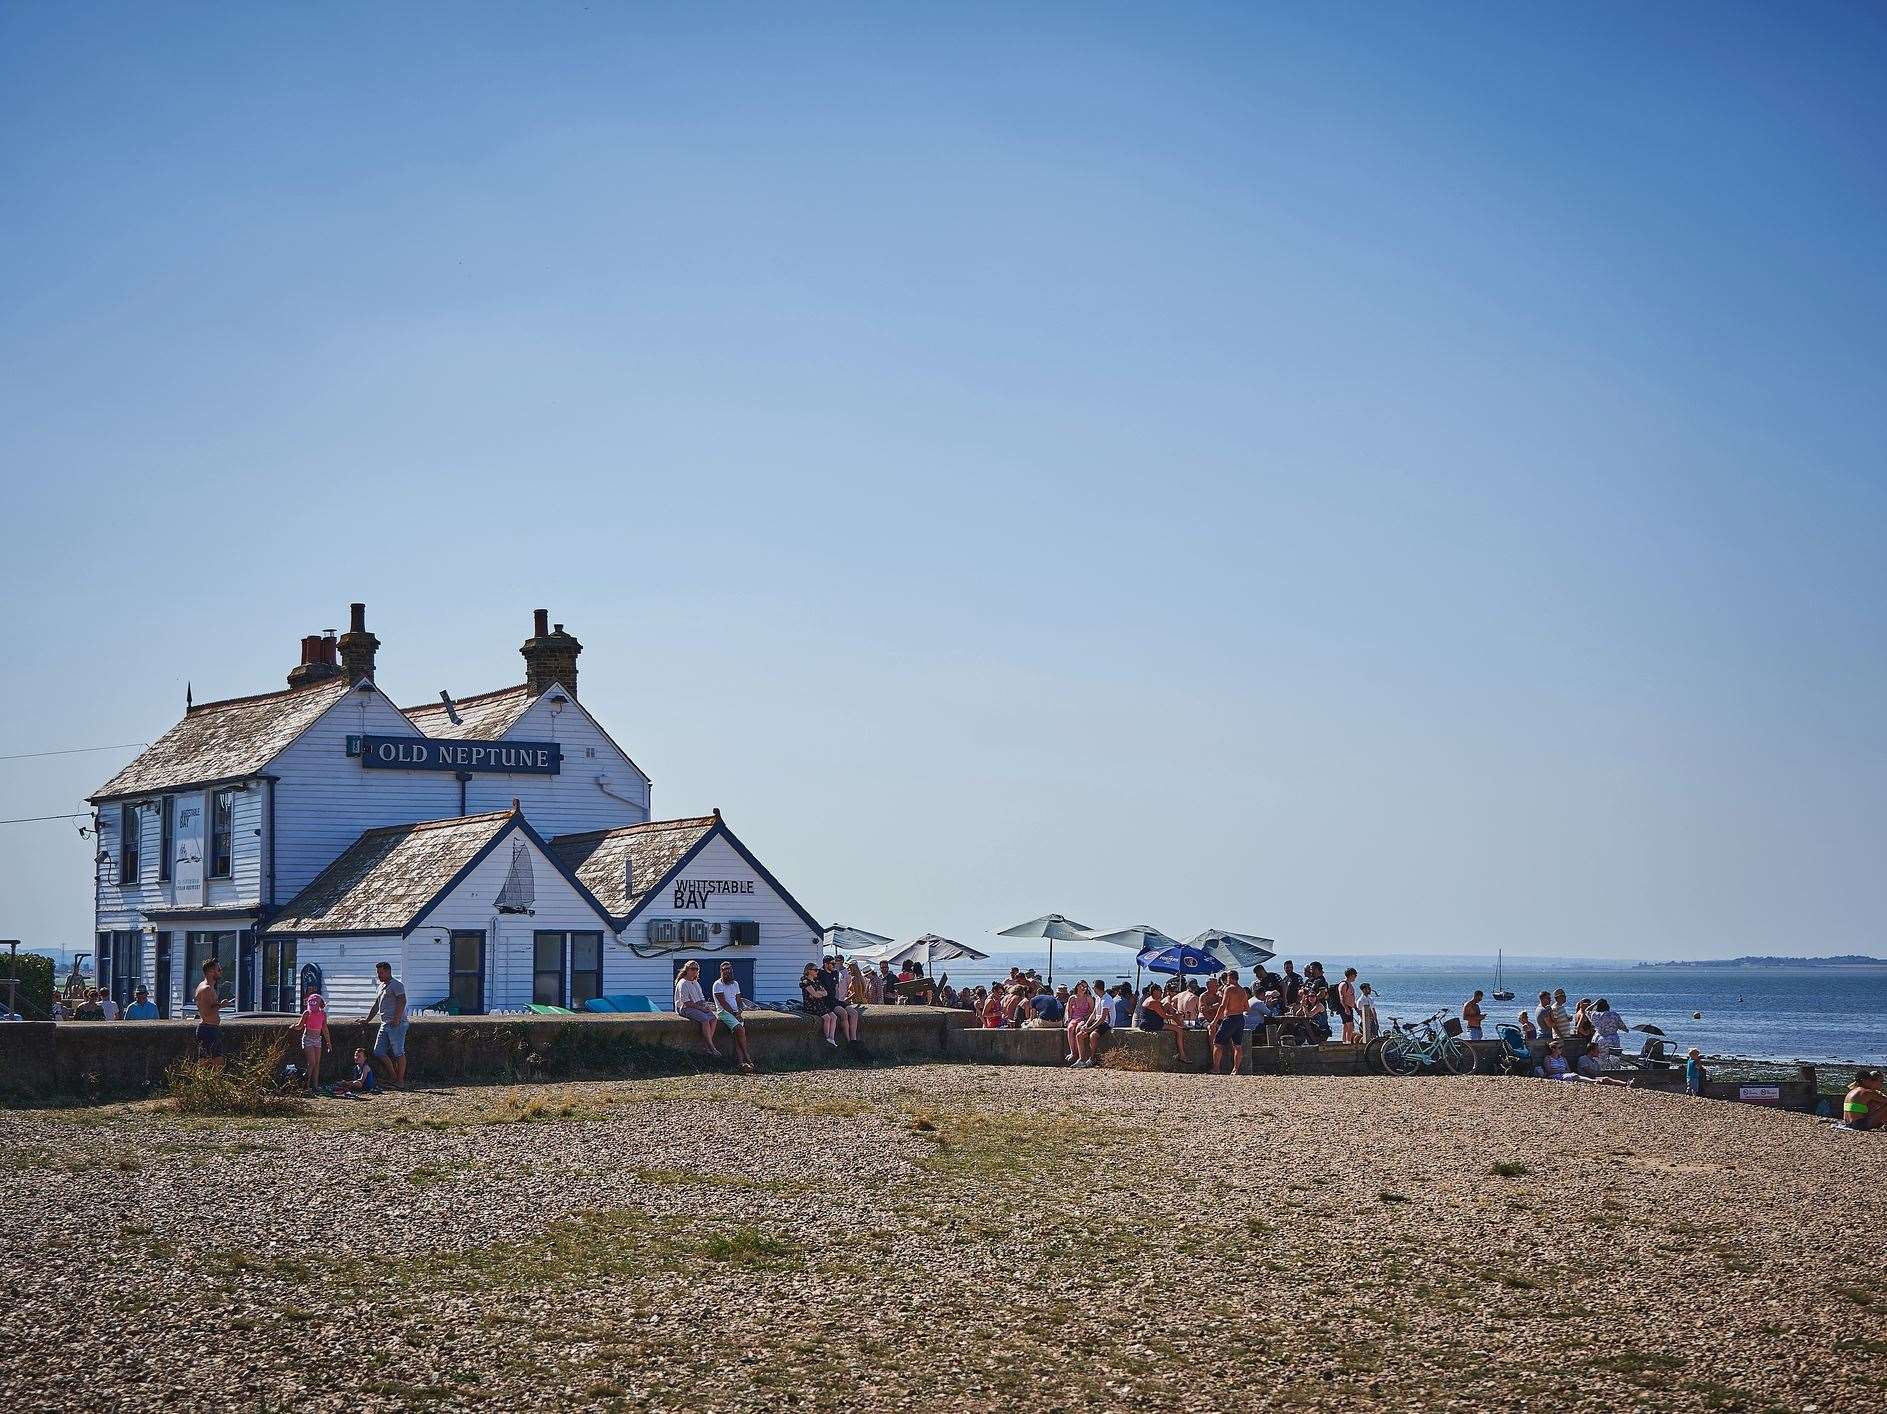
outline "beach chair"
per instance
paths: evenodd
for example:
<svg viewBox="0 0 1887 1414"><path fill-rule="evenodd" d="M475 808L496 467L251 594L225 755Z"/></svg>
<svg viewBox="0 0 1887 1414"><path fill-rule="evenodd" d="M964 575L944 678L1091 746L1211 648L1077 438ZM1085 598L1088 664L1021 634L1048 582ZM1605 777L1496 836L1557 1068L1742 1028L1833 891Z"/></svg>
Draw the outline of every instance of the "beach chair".
<svg viewBox="0 0 1887 1414"><path fill-rule="evenodd" d="M532 1013L540 1015L558 1015L567 1016L576 1014L571 1009L556 1005L531 1003L529 1009Z"/></svg>
<svg viewBox="0 0 1887 1414"><path fill-rule="evenodd" d="M1496 1035L1505 1048L1500 1061L1502 1072L1508 1075L1537 1075L1541 1073L1540 1057L1532 1051L1519 1027L1509 1024L1496 1026Z"/></svg>

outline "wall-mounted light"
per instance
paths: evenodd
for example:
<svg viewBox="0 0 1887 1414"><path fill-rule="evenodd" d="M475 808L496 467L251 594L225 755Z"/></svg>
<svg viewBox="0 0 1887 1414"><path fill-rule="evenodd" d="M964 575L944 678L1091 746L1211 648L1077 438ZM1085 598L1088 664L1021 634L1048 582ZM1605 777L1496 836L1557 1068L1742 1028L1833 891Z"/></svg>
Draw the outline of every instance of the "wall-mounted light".
<svg viewBox="0 0 1887 1414"><path fill-rule="evenodd" d="M548 700L554 714L559 714L568 703L569 698L560 692L552 695Z"/></svg>

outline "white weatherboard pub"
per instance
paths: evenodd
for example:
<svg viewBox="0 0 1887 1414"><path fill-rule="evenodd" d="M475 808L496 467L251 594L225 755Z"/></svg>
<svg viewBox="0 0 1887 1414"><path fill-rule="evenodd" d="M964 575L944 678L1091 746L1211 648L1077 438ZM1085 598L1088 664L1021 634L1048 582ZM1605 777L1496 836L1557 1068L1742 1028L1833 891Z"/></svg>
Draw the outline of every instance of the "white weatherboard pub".
<svg viewBox="0 0 1887 1414"><path fill-rule="evenodd" d="M522 1010L535 1003L579 1008L591 997L641 993L665 1005L681 963L694 957L710 978L722 960L732 961L746 993L760 1001L795 997L801 968L820 956L820 926L715 814L664 821L650 820L651 781L576 699L578 641L537 609L522 685L400 709L380 688L363 604L353 604L347 634L306 637L286 690L198 705L92 796L98 843L95 894L98 978L123 1004L142 982L165 1017L188 1017L204 959L221 959L226 1006L237 1014L294 1012L317 989L340 1018L367 1010L377 961L390 961L416 1010L435 1005L464 1014Z"/></svg>

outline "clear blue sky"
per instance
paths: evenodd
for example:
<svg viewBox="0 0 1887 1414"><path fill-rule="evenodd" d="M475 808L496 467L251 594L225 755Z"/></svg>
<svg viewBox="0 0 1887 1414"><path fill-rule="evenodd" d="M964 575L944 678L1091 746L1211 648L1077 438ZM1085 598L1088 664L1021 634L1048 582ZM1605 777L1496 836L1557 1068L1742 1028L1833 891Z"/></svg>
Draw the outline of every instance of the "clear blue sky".
<svg viewBox="0 0 1887 1414"><path fill-rule="evenodd" d="M817 915L905 936L930 928L972 940L1031 914L1259 931L1305 953L1485 949L1612 956L1887 950L1887 556L1887 168L1887 21L1874 5L390 5L9 4L0 10L0 398L6 515L4 752L154 739L183 702L278 686L302 634L342 624L348 599L368 601L386 687L408 702L516 681L531 608L545 604L585 642L581 694L654 777L658 814L719 807ZM88 851L68 824L0 826L1 934L82 946L91 922ZM129 753L0 763L0 816L69 811Z"/></svg>

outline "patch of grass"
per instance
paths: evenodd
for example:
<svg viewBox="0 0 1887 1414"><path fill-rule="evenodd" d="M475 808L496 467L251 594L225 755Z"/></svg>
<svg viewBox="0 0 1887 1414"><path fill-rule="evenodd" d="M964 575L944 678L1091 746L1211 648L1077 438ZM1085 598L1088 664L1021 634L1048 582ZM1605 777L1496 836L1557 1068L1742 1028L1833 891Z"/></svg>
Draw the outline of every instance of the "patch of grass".
<svg viewBox="0 0 1887 1414"><path fill-rule="evenodd" d="M1519 1178L1525 1176L1529 1171L1528 1166L1521 1162L1509 1160L1495 1161L1491 1166L1491 1171L1494 1175L1505 1178Z"/></svg>
<svg viewBox="0 0 1887 1414"><path fill-rule="evenodd" d="M1088 1113L1046 1111L1024 1114L989 1110L937 1111L922 1106L906 1109L912 1120L911 1131L935 1146L923 1164L936 1173L968 1177L986 1181L1005 1178L1045 1177L1057 1174L1081 1155L1104 1147L1113 1128Z"/></svg>
<svg viewBox="0 0 1887 1414"><path fill-rule="evenodd" d="M169 1107L181 1114L214 1117L249 1117L301 1115L310 1109L308 1100L301 1093L282 1089L276 1078L280 1067L279 1046L257 1042L244 1046L240 1052L219 1064L213 1061L188 1059L175 1062L164 1075Z"/></svg>
<svg viewBox="0 0 1887 1414"><path fill-rule="evenodd" d="M473 1168L473 1164L468 1160L430 1162L419 1165L412 1169L406 1178L416 1188L444 1182Z"/></svg>
<svg viewBox="0 0 1887 1414"><path fill-rule="evenodd" d="M1677 1357L1659 1352L1637 1351L1626 1351L1598 1357L1586 1362L1592 1368L1602 1370L1642 1383L1664 1383L1664 1377L1683 1366L1683 1361Z"/></svg>
<svg viewBox="0 0 1887 1414"><path fill-rule="evenodd" d="M743 1267L763 1269L785 1266L793 1259L794 1251L784 1242L767 1235L751 1225L745 1225L725 1232L712 1233L701 1246L702 1254L712 1260Z"/></svg>

